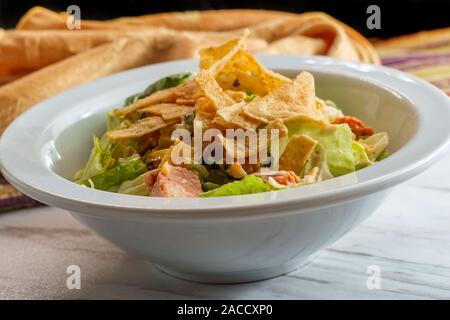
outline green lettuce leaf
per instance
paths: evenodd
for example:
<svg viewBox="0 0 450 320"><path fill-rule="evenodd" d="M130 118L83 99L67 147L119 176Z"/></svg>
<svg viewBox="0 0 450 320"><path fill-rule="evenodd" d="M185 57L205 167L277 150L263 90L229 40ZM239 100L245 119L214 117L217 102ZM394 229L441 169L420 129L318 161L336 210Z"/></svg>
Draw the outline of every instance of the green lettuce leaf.
<svg viewBox="0 0 450 320"><path fill-rule="evenodd" d="M355 161L355 169L358 170L369 166L373 164L373 162L369 159L364 147L359 143L353 140L352 144L352 148Z"/></svg>
<svg viewBox="0 0 450 320"><path fill-rule="evenodd" d="M145 183L145 177L151 172L149 171L140 175L136 178L132 180L128 180L121 183L117 191L118 193L134 195L148 196L149 192Z"/></svg>
<svg viewBox="0 0 450 320"><path fill-rule="evenodd" d="M253 175L247 175L241 180L228 183L209 191L201 193L199 197L217 197L238 195L258 193L269 191L271 190L271 187L265 183L262 179Z"/></svg>
<svg viewBox="0 0 450 320"><path fill-rule="evenodd" d="M218 165L213 166L213 168L208 168L200 164L186 164L186 168L194 172L198 175L201 182L203 191L208 191L217 188L221 186L234 180L227 174L225 170Z"/></svg>
<svg viewBox="0 0 450 320"><path fill-rule="evenodd" d="M381 161L389 157L392 153L385 149L385 150L381 152L381 154L377 157L375 161Z"/></svg>
<svg viewBox="0 0 450 320"><path fill-rule="evenodd" d="M152 94L157 91L177 86L191 79L193 75L189 72L185 73L181 73L168 76L161 79L155 82L148 87L142 92L133 95L127 98L124 103L124 106L127 106L135 102L140 99L144 98Z"/></svg>
<svg viewBox="0 0 450 320"><path fill-rule="evenodd" d="M77 182L80 183L80 181L85 181L94 176L104 172L113 166L115 161L112 155L112 151L113 145L106 136L103 136L101 140L94 135L93 138L93 147L91 151L90 156L87 162L85 167L81 171L77 172Z"/></svg>
<svg viewBox="0 0 450 320"><path fill-rule="evenodd" d="M194 164L186 164L186 168L190 170L196 172L199 177L199 178L202 182L207 180L209 173L205 166L198 164L192 163Z"/></svg>
<svg viewBox="0 0 450 320"><path fill-rule="evenodd" d="M131 180L135 178L140 175L147 170L145 165L137 154L128 158L122 158L118 160L118 165L111 169L100 173L89 178L89 179L80 181L79 183L96 189L103 190L112 190L116 191L115 187L119 187L122 182L127 180Z"/></svg>
<svg viewBox="0 0 450 320"><path fill-rule="evenodd" d="M312 169L316 167L319 168L319 174L316 181L322 181L327 180L333 178L333 176L330 171L328 163L326 151L322 145L318 144L315 149L313 153L305 166L304 171L301 176L303 177L306 175L310 174Z"/></svg>
<svg viewBox="0 0 450 320"><path fill-rule="evenodd" d="M322 125L318 123L300 121L296 120L297 121L288 121L285 124L288 129L288 134L289 138L296 134L305 134L318 141L318 142L326 151L328 165L331 172L334 177L340 176L355 171L355 160L353 155L352 142L352 133L350 127L346 124L342 124Z"/></svg>
<svg viewBox="0 0 450 320"><path fill-rule="evenodd" d="M389 142L388 135L386 132L380 132L378 133L373 135L369 137L364 139L360 139L358 142L364 147L367 153L368 157L371 161L375 161L382 153L386 148Z"/></svg>
<svg viewBox="0 0 450 320"><path fill-rule="evenodd" d="M250 102L254 100L257 96L254 93L250 92L246 92L245 95L245 100L246 102Z"/></svg>
<svg viewBox="0 0 450 320"><path fill-rule="evenodd" d="M202 183L202 187L203 191L209 191L220 187L220 185L210 182L204 182L206 183Z"/></svg>

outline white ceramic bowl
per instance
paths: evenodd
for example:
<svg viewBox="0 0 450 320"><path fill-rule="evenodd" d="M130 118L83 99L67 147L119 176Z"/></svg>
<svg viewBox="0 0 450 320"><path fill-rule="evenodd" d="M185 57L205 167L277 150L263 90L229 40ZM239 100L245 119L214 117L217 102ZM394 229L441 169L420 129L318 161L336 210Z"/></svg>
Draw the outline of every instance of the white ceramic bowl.
<svg viewBox="0 0 450 320"><path fill-rule="evenodd" d="M167 273L186 279L208 282L238 282L262 279L280 275L302 266L321 249L329 245L366 219L382 202L390 188L426 169L435 161L448 143L450 134L450 102L447 96L428 83L393 69L327 58L275 57L260 57L265 66L292 76L306 69L315 75L318 96L333 100L349 115L357 116L378 131L387 131L391 139L389 149L395 153L385 160L370 167L348 175L312 185L288 190L252 195L219 198L171 199L129 196L88 189L69 181L75 171L84 165L90 151L92 133L101 134L105 129L105 115L108 110L121 105L125 97L142 89L155 80L167 75L188 70L197 71L197 61L183 61L160 64L116 74L67 91L36 106L17 119L4 133L0 142L1 171L8 180L27 195L44 203L68 210L78 220L118 246L156 265Z"/></svg>

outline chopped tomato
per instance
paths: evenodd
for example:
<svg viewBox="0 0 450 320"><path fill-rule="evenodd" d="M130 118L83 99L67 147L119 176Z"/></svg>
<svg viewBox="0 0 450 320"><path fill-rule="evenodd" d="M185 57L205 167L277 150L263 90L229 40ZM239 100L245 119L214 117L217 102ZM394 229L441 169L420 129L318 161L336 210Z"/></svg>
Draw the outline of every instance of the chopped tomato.
<svg viewBox="0 0 450 320"><path fill-rule="evenodd" d="M371 128L367 126L360 120L354 117L346 116L338 118L332 123L337 124L344 124L344 123L348 124L352 131L356 136L370 136L374 134L374 130Z"/></svg>
<svg viewBox="0 0 450 320"><path fill-rule="evenodd" d="M292 171L269 171L265 172L259 172L255 174L260 177L266 182L268 182L270 178L280 185L289 186L297 184L300 180L300 178Z"/></svg>

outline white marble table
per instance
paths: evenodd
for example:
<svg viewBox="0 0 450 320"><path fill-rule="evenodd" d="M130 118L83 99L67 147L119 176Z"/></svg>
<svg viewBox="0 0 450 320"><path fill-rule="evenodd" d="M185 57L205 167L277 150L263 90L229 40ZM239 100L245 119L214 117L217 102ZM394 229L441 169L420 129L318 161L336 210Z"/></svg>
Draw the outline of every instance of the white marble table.
<svg viewBox="0 0 450 320"><path fill-rule="evenodd" d="M228 299L348 299L450 299L450 149L443 160L423 174L394 189L384 204L367 221L327 249L311 264L305 268L281 277L265 281L236 285L210 285L193 283L173 278L155 269L151 268L102 239L78 223L67 213L56 208L42 207L0 214L0 299L32 298L49 299L93 298L130 299L204 298ZM69 290L66 286L66 270L69 265L78 265L81 270L81 290ZM381 289L367 289L367 268L372 265L379 266L381 273Z"/></svg>

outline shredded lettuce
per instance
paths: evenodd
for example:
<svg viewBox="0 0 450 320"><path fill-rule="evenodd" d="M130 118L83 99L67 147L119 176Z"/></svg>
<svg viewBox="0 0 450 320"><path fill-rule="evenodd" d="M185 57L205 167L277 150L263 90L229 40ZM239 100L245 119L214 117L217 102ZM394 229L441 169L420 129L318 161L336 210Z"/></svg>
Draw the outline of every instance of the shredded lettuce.
<svg viewBox="0 0 450 320"><path fill-rule="evenodd" d="M200 164L187 164L186 167L192 171L194 171L198 175L201 182L203 191L207 191L215 189L221 186L234 180L227 174L225 170L217 165L213 168L209 169L204 166Z"/></svg>
<svg viewBox="0 0 450 320"><path fill-rule="evenodd" d="M388 136L386 132L381 132L364 139L361 139L358 141L365 149L369 159L374 162L382 153L386 148L388 144Z"/></svg>
<svg viewBox="0 0 450 320"><path fill-rule="evenodd" d="M145 183L145 177L151 172L149 171L140 175L136 178L132 180L128 180L121 183L117 191L118 193L134 195L148 196L149 192Z"/></svg>
<svg viewBox="0 0 450 320"><path fill-rule="evenodd" d="M258 193L269 191L271 190L271 187L267 184L260 178L253 175L247 175L241 180L228 183L209 191L201 193L199 197L217 197L238 195Z"/></svg>
<svg viewBox="0 0 450 320"><path fill-rule="evenodd" d="M79 181L79 183L87 186L93 188L101 190L115 190L114 187L119 187L122 182L127 180L131 180L135 178L147 170L145 165L140 159L139 155L135 155L128 158L120 158L118 161L118 165L111 169L99 173L87 179Z"/></svg>
<svg viewBox="0 0 450 320"><path fill-rule="evenodd" d="M208 191L213 190L220 187L220 185L210 182L206 182L202 184L202 187L203 191Z"/></svg>
<svg viewBox="0 0 450 320"><path fill-rule="evenodd" d="M311 174L312 170L316 167L319 169L319 173L316 181L322 181L327 180L333 178L333 176L330 171L328 164L327 155L325 148L320 144L318 144L306 165L302 176L303 178L309 174Z"/></svg>
<svg viewBox="0 0 450 320"><path fill-rule="evenodd" d="M381 161L385 159L391 155L392 153L385 149L377 158L375 161Z"/></svg>
<svg viewBox="0 0 450 320"><path fill-rule="evenodd" d="M106 136L103 136L101 140L94 135L93 138L93 147L91 151L90 156L87 163L85 167L82 171L77 172L78 182L87 180L93 176L100 174L107 170L113 166L115 161L112 155L112 144Z"/></svg>
<svg viewBox="0 0 450 320"><path fill-rule="evenodd" d="M219 185L223 185L233 181L234 179L227 174L225 170L222 167L218 166L216 168L212 168L208 170L209 172L208 176L205 180L205 182L210 182Z"/></svg>
<svg viewBox="0 0 450 320"><path fill-rule="evenodd" d="M334 122L337 118L342 117L344 116L343 112L340 109L333 101L329 100L324 100L323 103L323 110L322 110L324 115L330 123Z"/></svg>
<svg viewBox="0 0 450 320"><path fill-rule="evenodd" d="M186 164L187 169L188 169L195 172L200 177L198 178L202 181L206 181L209 175L209 173L205 166L204 166L200 164Z"/></svg>
<svg viewBox="0 0 450 320"><path fill-rule="evenodd" d="M323 125L318 123L299 121L288 121L285 124L288 129L289 138L297 134L304 134L318 141L321 146L326 150L328 166L331 172L334 177L346 174L355 171L355 161L352 148L352 133L350 127L346 124L341 124Z"/></svg>
<svg viewBox="0 0 450 320"><path fill-rule="evenodd" d="M369 159L364 147L359 143L357 141L353 141L352 144L352 148L355 161L355 169L358 170L369 166L373 164L373 162Z"/></svg>

